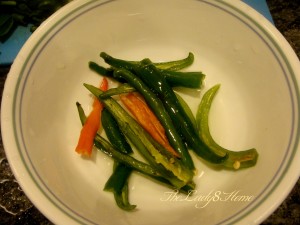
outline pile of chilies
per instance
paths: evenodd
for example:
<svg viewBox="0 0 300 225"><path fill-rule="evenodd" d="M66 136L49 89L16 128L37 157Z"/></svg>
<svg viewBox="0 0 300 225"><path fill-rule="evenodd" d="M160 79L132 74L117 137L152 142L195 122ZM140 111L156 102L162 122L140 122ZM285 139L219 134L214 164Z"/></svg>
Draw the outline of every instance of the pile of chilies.
<svg viewBox="0 0 300 225"><path fill-rule="evenodd" d="M208 163L235 170L255 166L259 154L254 148L237 152L226 149L218 145L213 139L209 131L208 120L209 111L214 97L221 85L216 85L211 88L203 95L195 118L186 102L172 88L181 87L199 89L205 76L202 72L185 72L181 70L192 64L194 60L194 56L191 52L186 58L174 61L154 63L148 58L138 61L129 61L114 58L103 51L100 55L110 67L106 68L101 66L94 62L89 62L90 69L104 76L100 88L87 84L83 84L95 97L92 111L87 117L78 101L77 106L82 125L83 125L76 150L79 154L90 156L94 146L99 150L114 159L114 168L112 174L106 183L104 190L113 192L117 205L121 208L129 211L135 209L136 205L130 204L128 198L128 179L134 170L139 172L171 188L186 194L195 189L195 184L193 180L196 170L190 152L191 150ZM119 83L118 87L109 89L107 78L113 79ZM138 151L145 160L141 161L133 157L133 149ZM101 123L107 138L100 135L99 128Z"/></svg>

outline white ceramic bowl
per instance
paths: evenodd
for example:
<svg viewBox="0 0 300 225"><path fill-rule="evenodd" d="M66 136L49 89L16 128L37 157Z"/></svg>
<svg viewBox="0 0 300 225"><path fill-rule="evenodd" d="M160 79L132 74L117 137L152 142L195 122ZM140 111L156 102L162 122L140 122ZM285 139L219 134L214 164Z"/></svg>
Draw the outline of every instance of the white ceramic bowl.
<svg viewBox="0 0 300 225"><path fill-rule="evenodd" d="M299 177L300 150L299 145L299 82L300 72L299 61L286 41L274 27L262 16L240 1L192 0L142 0L115 1L95 0L79 0L71 3L47 20L28 40L14 62L6 82L2 102L1 125L5 150L14 174L25 192L34 204L55 224L160 224L258 224L274 211L285 198ZM206 75L204 90L220 82L221 88L214 102L211 114L211 130L214 137L221 145L236 150L256 147L260 155L256 167L236 172L212 169L193 155L199 173L195 178L198 193L192 198L167 198L168 189L135 174L130 181L130 202L138 205L138 211L129 213L117 208L111 194L103 191L103 186L111 172L112 160L99 152L95 152L91 160L84 160L74 152L80 128L75 102L80 101L86 111L90 110L91 98L83 83L99 84L99 76L88 69L88 61L93 60L104 65L98 56L102 50L114 56L132 60L147 57L157 61L171 60L185 57L189 51L195 53L195 63L189 70L202 70ZM203 92L197 94L188 92L183 95L195 111ZM248 196L248 201L242 201L233 196Z"/></svg>

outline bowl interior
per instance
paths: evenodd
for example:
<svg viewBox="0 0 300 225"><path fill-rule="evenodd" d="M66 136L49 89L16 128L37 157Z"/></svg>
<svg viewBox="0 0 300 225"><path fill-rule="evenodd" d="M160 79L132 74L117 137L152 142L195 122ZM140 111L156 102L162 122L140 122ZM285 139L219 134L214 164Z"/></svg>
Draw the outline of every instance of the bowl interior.
<svg viewBox="0 0 300 225"><path fill-rule="evenodd" d="M213 224L225 222L251 207L264 196L267 189L278 175L291 146L291 140L295 132L295 116L294 95L290 76L274 44L264 30L241 11L224 3L200 1L191 1L187 4L183 1L153 1L147 5L142 1L107 1L94 1L77 7L69 7L66 13L57 14L32 37L32 44L27 44L29 54L20 55L25 61L21 70L18 89L14 93L17 97L15 102L17 119L15 127L21 141L20 152L29 166L29 171L49 200L57 203L65 214L87 223L120 224L180 224L183 220L190 224ZM74 152L81 127L75 103L80 102L87 113L91 110L92 97L84 87L83 83L98 85L101 77L88 69L88 61L95 61L105 66L98 55L102 50L116 57L132 60L138 60L148 57L156 61L167 61L184 57L190 52L194 52L195 62L188 70L206 73L205 84L202 90L177 89L180 94L187 100L195 114L204 91L216 84L221 84L221 88L214 101L210 116L210 124L212 135L218 143L227 148L237 151L255 147L259 153L259 160L255 167L239 171L231 171L215 169L192 154L198 173L195 179L197 186L194 196L176 195L173 191L137 174L132 175L130 182L130 202L139 206L135 213L125 213L116 207L112 194L102 190L112 170L113 160L96 150L90 159L84 159ZM246 196L249 200L242 200L236 196ZM159 213L159 218L151 213ZM115 86L114 82L110 81L110 85Z"/></svg>

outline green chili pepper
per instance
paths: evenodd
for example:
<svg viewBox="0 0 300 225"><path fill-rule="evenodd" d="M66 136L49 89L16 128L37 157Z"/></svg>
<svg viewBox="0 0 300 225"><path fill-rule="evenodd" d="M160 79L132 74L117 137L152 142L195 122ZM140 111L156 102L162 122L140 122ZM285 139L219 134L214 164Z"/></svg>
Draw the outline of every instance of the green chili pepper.
<svg viewBox="0 0 300 225"><path fill-rule="evenodd" d="M95 140L95 146L104 153L109 156L130 167L133 168L138 171L149 176L158 177L162 176L161 175L158 170L157 170L150 165L149 165L138 160L130 156L120 152L114 149L114 147L105 139L101 136L100 135L96 135Z"/></svg>
<svg viewBox="0 0 300 225"><path fill-rule="evenodd" d="M167 186L173 189L178 188L173 185L169 180L164 177L153 167L132 157L114 149L114 147L106 140L98 134L97 134L94 141L95 145L96 148L105 154L123 164L159 182L162 184ZM194 190L195 186L195 183L191 181L186 185L182 187L179 191L184 193L188 193L193 190ZM77 102L76 104L81 122L82 126L86 120L86 116L80 104Z"/></svg>
<svg viewBox="0 0 300 225"><path fill-rule="evenodd" d="M160 69L172 71L177 71L185 68L191 65L194 61L194 57L193 53L190 52L186 58L178 60L166 62L154 63L155 66Z"/></svg>
<svg viewBox="0 0 300 225"><path fill-rule="evenodd" d="M165 62L154 63L155 66L157 66L157 68L165 70L176 71L185 68L189 66L193 63L194 59L194 57L193 53L189 53L189 54L186 58L178 60L173 61ZM113 58L113 57L104 52L101 52L100 55L105 61L105 62L114 67L118 67L124 68L128 70L133 70L134 66L139 64L139 61L130 61Z"/></svg>
<svg viewBox="0 0 300 225"><path fill-rule="evenodd" d="M128 179L131 174L132 170L132 168L126 166L125 164L116 162L115 160L114 164L115 164L114 168L113 173L108 180L105 185L104 190L107 191L113 192L115 200L118 206L122 209L127 210L125 211L130 211L136 208L136 205L131 205L129 202L128 195L129 197L128 188Z"/></svg>
<svg viewBox="0 0 300 225"><path fill-rule="evenodd" d="M90 61L89 64L88 63L90 69L95 72L99 75L107 77L112 78L121 83L125 83L126 81L124 79L120 79L113 77L114 69L113 67L107 68L104 67L97 64L96 62Z"/></svg>
<svg viewBox="0 0 300 225"><path fill-rule="evenodd" d="M127 184L123 186L123 188L119 191L121 192L114 191L114 197L118 206L122 209L127 211L131 211L135 209L136 207L136 205L132 205L129 203L128 196L128 186ZM120 177L125 174L121 174L117 177ZM122 169L121 171L123 171Z"/></svg>
<svg viewBox="0 0 300 225"><path fill-rule="evenodd" d="M127 83L123 83L125 84L121 84L119 87L113 88L112 88L104 92L101 96L101 98L105 98L110 97L116 95L128 93L136 91L135 90L135 89Z"/></svg>
<svg viewBox="0 0 300 225"><path fill-rule="evenodd" d="M166 80L171 87L183 87L197 89L201 88L205 75L201 72L183 72L177 71L163 70L159 70Z"/></svg>
<svg viewBox="0 0 300 225"><path fill-rule="evenodd" d="M127 185L127 178L131 175L132 169L124 164L117 161L115 161L113 171L113 173L108 180L105 185L104 190L109 191L120 193L121 193L122 189L123 189L124 185ZM123 178L126 177L126 179Z"/></svg>
<svg viewBox="0 0 300 225"><path fill-rule="evenodd" d="M115 58L111 56L104 52L101 52L100 55L101 58L103 58L105 62L114 68L122 68L126 69L130 71L132 71L137 64L138 66L138 61L129 61Z"/></svg>
<svg viewBox="0 0 300 225"><path fill-rule="evenodd" d="M80 120L82 126L83 124L84 126L87 117L86 116L82 107L81 108L81 104L78 102L76 102L76 105Z"/></svg>
<svg viewBox="0 0 300 225"><path fill-rule="evenodd" d="M208 119L209 121L209 112L214 98L216 94L220 87L220 85L215 85L205 93L199 105L196 117L196 121L198 126L199 134L201 139L210 149L218 154L223 154L227 153L228 157L222 164L224 167L232 169L238 169L250 167L256 164L258 158L258 154L255 148L247 150L235 152L224 148L217 144L212 137L209 130Z"/></svg>
<svg viewBox="0 0 300 225"><path fill-rule="evenodd" d="M203 80L205 76L202 72L183 72L175 71L175 69L183 68L189 65L193 62L193 56L191 52L186 59L168 62L157 63L153 63L161 71L161 75L165 77L167 81L172 87L176 87L181 86L179 87L196 88L200 88ZM134 71L135 67L139 65L140 62L136 61L128 61L115 58L111 56L104 52L101 52L100 56L104 59L104 61L113 67L118 68L122 68L130 71ZM112 73L111 72L112 68L108 69L98 65L94 62L89 62L89 67L96 72L103 75L103 76L107 76L111 77ZM114 78L121 82L125 81L121 78Z"/></svg>
<svg viewBox="0 0 300 225"><path fill-rule="evenodd" d="M165 107L173 122L178 132L181 133L184 138L187 142L189 146L193 149L195 153L210 163L219 164L226 160L227 156L226 154L220 154L212 151L203 144L198 135L192 123L186 113L182 108L173 90L168 84L164 78L156 68L148 59L142 61L141 65L135 68L136 75L144 81L159 98Z"/></svg>
<svg viewBox="0 0 300 225"><path fill-rule="evenodd" d="M189 169L194 170L195 168L193 162L189 153L176 130L168 113L163 104L151 90L146 86L142 80L129 71L124 69L119 69L115 71L114 76L120 78L126 79L130 85L134 87L144 98L155 114L164 127L167 136L170 143L175 150L181 155L181 159L183 162Z"/></svg>
<svg viewBox="0 0 300 225"><path fill-rule="evenodd" d="M162 147L159 151L153 143L153 138L131 117L113 98L108 98L102 99L100 94L104 93L99 89L91 85L84 84L87 89L102 101L105 106L115 118L120 128L126 137L136 146L139 151L150 164L150 165L155 167L158 171L176 187L179 189L187 184L192 181L193 173L189 169L184 166L180 160L170 154L169 154L167 150L162 151L163 149Z"/></svg>
<svg viewBox="0 0 300 225"><path fill-rule="evenodd" d="M155 168L150 165L144 163L130 156L120 153L122 155L114 154L117 152L109 142L99 135L98 134L95 140L95 146L101 151L107 155L114 158L114 159L131 168L155 180L164 185L173 189L177 189L183 193L187 193L195 188L195 183L191 181L187 184L179 189L170 182L167 178L162 176Z"/></svg>
<svg viewBox="0 0 300 225"><path fill-rule="evenodd" d="M185 111L186 114L189 118L195 130L197 130L197 127L196 120L189 106L185 101L178 93L174 92L177 98L179 103L184 111Z"/></svg>
<svg viewBox="0 0 300 225"><path fill-rule="evenodd" d="M104 108L102 111L101 116L101 122L109 141L110 141L115 148L122 152L126 154L129 154L133 152L131 147L127 141L124 135L119 128L117 122L108 110Z"/></svg>
<svg viewBox="0 0 300 225"><path fill-rule="evenodd" d="M161 176L159 172L155 169L147 164L140 161L128 155L114 149L114 147L106 140L98 134L97 134L94 141L96 147L104 153L110 157L112 157L122 163L146 175L153 177L159 177ZM80 103L77 102L76 104L81 122L82 126L85 122L86 118L86 116L80 104Z"/></svg>
<svg viewBox="0 0 300 225"><path fill-rule="evenodd" d="M95 139L95 147L102 152L110 157L135 170L161 183L162 184L167 186L173 189L177 189L183 193L187 193L195 188L195 183L191 181L187 184L179 189L171 183L169 179L165 177L164 177L153 167L130 156L120 152L114 149L112 145L106 140L104 138L97 134L96 138Z"/></svg>
<svg viewBox="0 0 300 225"><path fill-rule="evenodd" d="M105 68L92 61L90 61L89 64L88 63L90 69L94 71L100 75L108 77L113 77L113 68Z"/></svg>
<svg viewBox="0 0 300 225"><path fill-rule="evenodd" d="M194 167L191 159L177 132L180 132L184 137L188 144L195 152L199 156L211 163L218 164L222 163L226 158L228 156L223 154L219 155L212 151L203 144L190 120L179 103L173 91L160 71L154 66L148 58L139 63L135 63L133 64L127 61L114 58L102 52L100 55L109 64L118 68L124 68L128 70L116 70L113 76L119 79L124 79L139 92L143 95L146 101L167 131L166 133L171 145L183 156L183 160L190 168ZM153 104L155 96L151 91L155 92L160 99L160 107L158 107L158 103ZM172 127L175 125L177 131L170 129L171 120L173 123ZM163 109L167 110L166 113L161 114ZM170 132L176 133L176 139ZM172 119L168 122L164 122L170 117ZM130 70L136 72L133 74ZM152 90L149 90L149 86ZM117 72L122 71L124 72Z"/></svg>
<svg viewBox="0 0 300 225"><path fill-rule="evenodd" d="M136 205L131 205L128 200L128 180L133 169L125 165L116 161L113 163L115 164L114 169L112 174L108 180L105 185L104 190L113 192L115 200L118 206L123 209L129 211L135 209ZM108 110L104 108L101 114L101 122L106 134L109 141L114 146L116 150L123 152L125 154L129 154L133 152L130 146L122 132L120 130L117 123L113 117Z"/></svg>

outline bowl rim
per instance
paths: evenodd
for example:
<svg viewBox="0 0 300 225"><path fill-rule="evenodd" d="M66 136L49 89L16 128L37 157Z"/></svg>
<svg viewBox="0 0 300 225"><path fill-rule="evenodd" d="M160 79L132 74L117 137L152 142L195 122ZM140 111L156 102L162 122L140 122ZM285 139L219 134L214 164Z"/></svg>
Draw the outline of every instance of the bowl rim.
<svg viewBox="0 0 300 225"><path fill-rule="evenodd" d="M24 63L23 60L31 50L32 46L39 42L40 35L47 36L48 29L54 26L62 20L72 12L89 5L100 3L106 3L112 1L100 0L81 0L72 2L64 7L52 16L41 26L33 34L24 45L13 64L10 71L5 84L1 106L2 110L1 117L1 126L4 148L9 162L13 172L20 185L26 194L38 209L51 220L57 223L66 222L74 222L73 218L58 218L57 215L60 211L54 203L51 199L43 199L45 193L35 186L41 184L33 182L29 175L24 174L23 170L29 171L28 165L23 165L23 160L16 150L16 152L7 151L10 149L19 148L16 143L12 143L14 131L8 125L8 119L12 114L12 108L10 108L13 94L11 88L21 79L16 75ZM242 2L233 2L229 0L222 1L212 0L214 1L198 0L200 2L204 2L208 4L220 4L236 12L241 16L250 21L260 29L273 43L281 55L288 64L289 69L294 76L292 77L296 90L297 103L299 109L299 92L298 88L300 67L298 58L286 40L278 30L265 18L249 6ZM289 177L283 175L277 181L278 185L273 185L273 188L267 194L271 196L264 196L262 204L266 204L266 198L274 195L278 187L282 188L280 192L280 197L271 205L264 207L266 211L261 215L257 215L256 223L260 223L270 215L282 202L293 188L299 177L300 171L297 167L300 161L299 140L297 139L294 144L294 149L289 159L288 165L283 172L286 175L289 171L293 171L293 174L290 172ZM250 212L242 218L249 218L257 207L254 207ZM242 222L239 218L230 222ZM39 198L36 198L36 192L39 192ZM299 124L296 131L299 135ZM300 117L297 114L297 119Z"/></svg>

